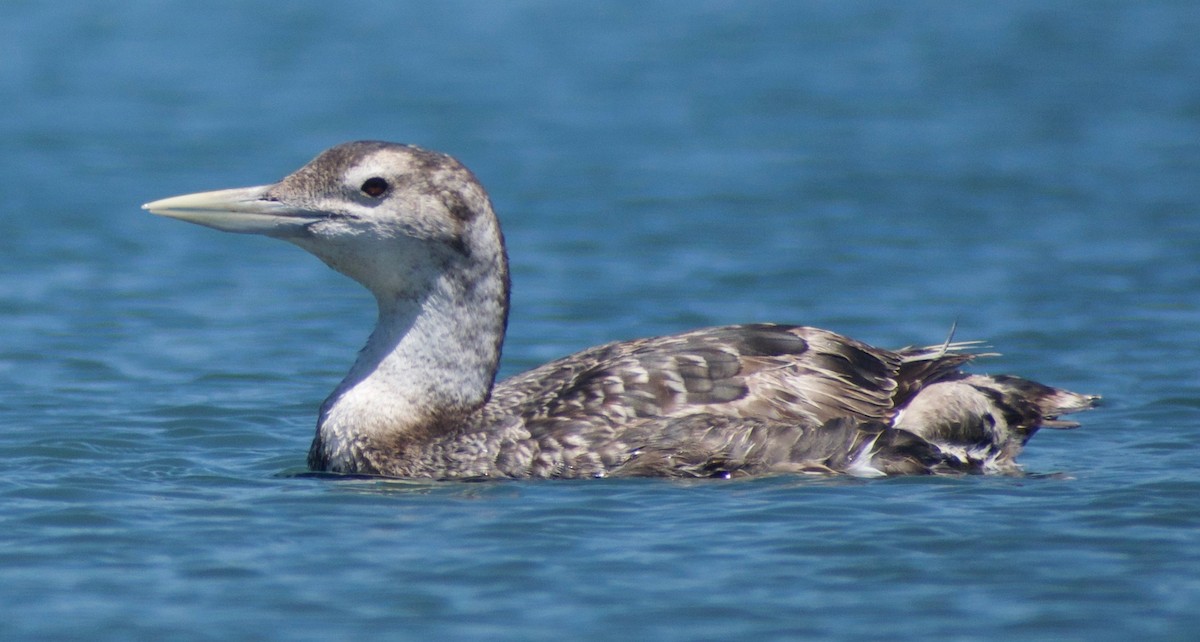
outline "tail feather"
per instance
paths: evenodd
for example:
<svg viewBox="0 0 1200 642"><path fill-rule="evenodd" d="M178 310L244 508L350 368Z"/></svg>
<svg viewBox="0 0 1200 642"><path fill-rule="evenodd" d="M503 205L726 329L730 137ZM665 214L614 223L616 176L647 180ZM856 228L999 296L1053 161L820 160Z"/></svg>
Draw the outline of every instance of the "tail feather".
<svg viewBox="0 0 1200 642"><path fill-rule="evenodd" d="M899 368L895 376L897 386L892 398L893 408L899 408L905 406L924 388L948 377L956 375L961 367L979 356L987 356L962 351L975 346L979 342L966 342L948 343L942 345L919 348L905 348L898 351L900 358Z"/></svg>
<svg viewBox="0 0 1200 642"><path fill-rule="evenodd" d="M1020 470L1014 461L1025 444L1040 428L1069 429L1079 425L1075 422L1058 419L1062 415L1092 408L1099 400L1099 396L1078 394L1017 377L1005 375L995 376L959 374L925 387L897 415L893 426L918 435L936 445L945 452L966 461L975 461L985 469L1004 472Z"/></svg>

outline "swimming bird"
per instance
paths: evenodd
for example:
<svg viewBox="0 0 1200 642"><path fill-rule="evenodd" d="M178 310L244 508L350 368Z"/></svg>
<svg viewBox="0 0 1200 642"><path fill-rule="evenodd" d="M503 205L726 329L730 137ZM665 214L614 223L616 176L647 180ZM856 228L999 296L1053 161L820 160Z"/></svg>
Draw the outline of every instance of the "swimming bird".
<svg viewBox="0 0 1200 642"><path fill-rule="evenodd" d="M292 242L371 290L378 303L378 322L349 372L322 405L307 464L315 471L413 478L578 478L620 476L729 477L773 473L846 473L863 476L981 472L1018 473L1017 455L1037 429L1077 427L1058 416L1090 408L1099 397L1074 393L1020 378L967 373L960 368L976 357L969 342L888 351L818 328L771 324L732 325L597 346L496 383L495 378L507 325L510 283L505 243L489 197L475 176L452 156L414 146L372 140L335 145L276 184L175 196L143 205L150 212L229 232L259 234Z"/></svg>

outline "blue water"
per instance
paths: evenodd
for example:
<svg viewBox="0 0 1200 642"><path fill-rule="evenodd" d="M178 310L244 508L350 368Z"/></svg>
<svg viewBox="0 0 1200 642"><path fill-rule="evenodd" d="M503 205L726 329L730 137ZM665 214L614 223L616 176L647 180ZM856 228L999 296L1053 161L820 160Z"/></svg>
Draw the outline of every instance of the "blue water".
<svg viewBox="0 0 1200 642"><path fill-rule="evenodd" d="M622 3L168 2L0 2L0 639L245 639L1191 639L1200 625L1200 49L1200 7L1188 1ZM488 186L506 227L515 284L505 375L599 342L723 323L773 320L821 325L885 346L940 343L956 321L958 339L986 339L1002 354L979 368L1020 374L1107 398L1078 431L1039 433L1024 456L1029 478L775 479L693 483L653 480L471 484L340 481L300 476L318 404L346 370L375 316L366 293L290 245L152 218L138 205L170 194L273 182L331 144L360 137L413 142L460 156Z"/></svg>

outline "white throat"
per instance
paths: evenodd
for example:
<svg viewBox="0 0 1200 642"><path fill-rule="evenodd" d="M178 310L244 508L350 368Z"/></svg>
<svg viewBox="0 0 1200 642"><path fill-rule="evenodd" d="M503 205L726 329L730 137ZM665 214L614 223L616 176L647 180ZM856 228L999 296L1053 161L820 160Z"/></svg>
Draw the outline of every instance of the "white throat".
<svg viewBox="0 0 1200 642"><path fill-rule="evenodd" d="M328 470L355 473L366 449L396 449L408 441L425 441L468 419L486 403L494 381L507 314L507 280L504 266L489 265L487 269L448 271L433 278L425 292L394 295L375 293L380 307L377 324L350 371L322 406L314 452L319 448Z"/></svg>

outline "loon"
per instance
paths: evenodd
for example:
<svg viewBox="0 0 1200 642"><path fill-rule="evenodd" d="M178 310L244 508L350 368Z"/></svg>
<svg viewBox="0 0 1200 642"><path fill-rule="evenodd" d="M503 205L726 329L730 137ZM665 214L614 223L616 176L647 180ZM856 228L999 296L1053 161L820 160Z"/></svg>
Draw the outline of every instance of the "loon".
<svg viewBox="0 0 1200 642"><path fill-rule="evenodd" d="M970 352L976 341L888 351L814 327L768 324L732 325L596 346L496 383L495 379L508 319L510 283L505 243L489 197L473 173L451 156L411 145L358 140L330 148L292 174L271 185L197 193L158 200L142 206L149 212L229 232L265 235L293 243L369 289L378 302L378 322L348 374L323 403L307 462L313 471L406 478L594 478L618 476L729 477L785 473L848 474L860 476L984 473L1021 474L1016 456L1039 428L1076 428L1059 416L1093 407L1099 396L1078 394L1021 378L968 373L960 367L983 354Z"/></svg>

